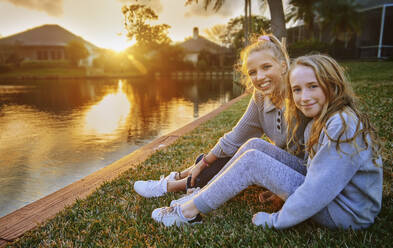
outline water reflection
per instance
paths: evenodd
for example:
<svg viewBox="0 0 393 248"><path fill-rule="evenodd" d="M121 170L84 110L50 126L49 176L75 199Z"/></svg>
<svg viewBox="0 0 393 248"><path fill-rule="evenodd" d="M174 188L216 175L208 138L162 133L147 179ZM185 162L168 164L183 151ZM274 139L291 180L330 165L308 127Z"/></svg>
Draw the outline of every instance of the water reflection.
<svg viewBox="0 0 393 248"><path fill-rule="evenodd" d="M48 81L24 84L0 85L0 217L63 187L115 161L155 138L174 130L228 101L241 93L241 89L237 88L229 81L173 81L166 79L157 80L151 79L139 80L110 80Z"/></svg>
<svg viewBox="0 0 393 248"><path fill-rule="evenodd" d="M119 79L117 92L108 94L98 103L86 111L85 118L84 135L101 135L110 134L120 127L126 124L126 119L130 112L131 104L123 90L123 82Z"/></svg>

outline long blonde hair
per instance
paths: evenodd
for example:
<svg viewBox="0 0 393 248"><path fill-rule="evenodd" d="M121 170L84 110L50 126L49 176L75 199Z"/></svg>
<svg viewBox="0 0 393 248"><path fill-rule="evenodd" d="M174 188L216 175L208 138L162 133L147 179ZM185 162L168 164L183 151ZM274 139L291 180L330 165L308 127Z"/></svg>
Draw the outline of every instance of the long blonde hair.
<svg viewBox="0 0 393 248"><path fill-rule="evenodd" d="M297 65L301 65L309 67L314 71L316 78L326 97L326 101L322 108L321 112L318 117L314 120L308 140L306 144L306 150L311 158L315 155L314 145L318 143L320 134L323 130L330 140L336 143L336 150L340 152L340 143L352 143L357 147L355 140L358 135L361 135L367 149L371 144L373 155L373 160L374 164L380 153L381 145L376 133L369 120L366 114L361 113L357 105L357 99L347 78L342 67L331 57L324 55L317 54L315 55L302 56L293 61L286 78L286 84L287 92L285 117L288 124L286 129L290 134L288 142L300 142L295 139L295 134L301 120L301 111L296 108L293 97L290 85L290 74ZM326 133L326 123L328 119L338 112L343 122L343 128L340 132L336 141ZM350 138L342 139L344 134L348 127L344 120L342 113L349 108L356 115L358 121L354 135ZM371 142L366 138L369 134Z"/></svg>
<svg viewBox="0 0 393 248"><path fill-rule="evenodd" d="M290 68L289 67L290 62L287 50L286 51L285 40L281 42L272 34L268 34L257 37L257 36L251 38L251 44L246 47L242 50L240 55L241 65L240 70L243 74L245 76L244 80L246 81L245 84L248 88L252 87L251 79L248 74L247 63L248 58L251 53L260 51L264 50L268 50L272 52L274 56L278 63L285 62L286 68ZM271 97L272 102L277 104L281 104L285 96L285 87L276 87Z"/></svg>

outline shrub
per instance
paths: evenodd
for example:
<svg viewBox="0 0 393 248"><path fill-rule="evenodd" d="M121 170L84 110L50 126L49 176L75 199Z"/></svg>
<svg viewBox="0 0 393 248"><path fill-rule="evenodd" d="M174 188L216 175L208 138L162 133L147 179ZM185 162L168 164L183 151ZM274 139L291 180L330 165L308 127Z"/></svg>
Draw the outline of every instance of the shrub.
<svg viewBox="0 0 393 248"><path fill-rule="evenodd" d="M305 41L300 41L293 43L288 46L288 50L290 57L296 57L307 54L314 53L321 53L328 54L329 52L329 45L326 43L314 40L303 40Z"/></svg>
<svg viewBox="0 0 393 248"><path fill-rule="evenodd" d="M12 70L12 67L10 65L0 64L0 73L3 73L8 72Z"/></svg>
<svg viewBox="0 0 393 248"><path fill-rule="evenodd" d="M21 67L24 68L69 68L71 65L69 61L65 60L51 60L53 61L47 60L26 60L21 63Z"/></svg>

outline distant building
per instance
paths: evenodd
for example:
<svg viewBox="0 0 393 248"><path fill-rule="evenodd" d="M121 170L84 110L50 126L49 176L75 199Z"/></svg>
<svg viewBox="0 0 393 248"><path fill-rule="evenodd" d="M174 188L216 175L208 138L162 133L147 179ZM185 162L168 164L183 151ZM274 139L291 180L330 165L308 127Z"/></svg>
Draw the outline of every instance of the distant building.
<svg viewBox="0 0 393 248"><path fill-rule="evenodd" d="M360 57L375 57L382 58L393 57L393 0L357 0L364 8L360 10L364 16L362 32L357 40L357 46L360 48Z"/></svg>
<svg viewBox="0 0 393 248"><path fill-rule="evenodd" d="M94 59L97 56L100 49L91 43L65 29L58 25L44 25L29 30L6 37L0 38L0 58L8 57L12 53L17 53L19 57L26 61L51 61L68 60L67 56L66 47L69 42L76 40L81 41L89 52L89 57L80 62L79 65L91 66Z"/></svg>
<svg viewBox="0 0 393 248"><path fill-rule="evenodd" d="M359 11L362 15L363 23L360 34L356 36L353 36L349 43L349 47L345 49L336 49L335 53L337 57L348 58L386 58L393 57L393 0L359 0L355 1L362 7ZM303 25L299 25L288 29L288 40L289 44L294 42L303 40L305 39L306 31ZM327 32L323 30L320 30L319 25L315 25L314 33L317 34L317 39L324 42L329 42L331 38Z"/></svg>
<svg viewBox="0 0 393 248"><path fill-rule="evenodd" d="M199 29L196 27L194 27L193 32L193 37L179 44L186 53L185 59L192 62L195 66L198 62L198 58L200 54L204 51L214 55L218 58L217 66L222 68L225 67L232 66L233 55L232 51L228 48L219 45L199 35Z"/></svg>

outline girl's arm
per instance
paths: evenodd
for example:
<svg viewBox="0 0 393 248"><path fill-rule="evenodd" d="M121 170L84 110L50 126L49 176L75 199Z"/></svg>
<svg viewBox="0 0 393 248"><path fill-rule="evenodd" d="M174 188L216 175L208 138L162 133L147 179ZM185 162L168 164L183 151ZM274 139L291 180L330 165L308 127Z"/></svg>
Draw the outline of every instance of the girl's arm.
<svg viewBox="0 0 393 248"><path fill-rule="evenodd" d="M259 111L263 111L263 109L259 109L263 104L263 98L259 100L258 96L254 95L251 99L247 108L245 112L234 128L229 132L219 139L217 143L210 152L217 158L222 157L228 157L233 156L240 146L244 144L248 139L256 137L261 137L263 133L259 118Z"/></svg>
<svg viewBox="0 0 393 248"><path fill-rule="evenodd" d="M262 137L262 128L259 119L259 111L263 111L262 109L260 110L256 101L261 102L258 104L262 107L263 99L264 98L256 100L257 96L253 95L245 112L234 128L229 132L219 139L218 143L214 146L212 150L206 155L206 159L209 164L213 163L217 158L222 157L229 157L234 155L241 145L245 143L249 139L255 137ZM192 175L191 185L194 185L196 177L199 175L201 171L205 169L207 165L201 161L191 168L188 175Z"/></svg>
<svg viewBox="0 0 393 248"><path fill-rule="evenodd" d="M304 183L295 190L288 198L280 211L272 214L261 212L254 217L254 223L258 225L266 225L270 227L281 228L287 228L302 222L316 214L334 200L347 185L360 167L360 160L356 149L353 144L345 143L340 144L341 152L336 151L336 143L329 140L325 133L322 132L319 139L320 143L319 147L309 166ZM343 127L342 122L338 114L330 119L327 124L327 132L330 137L337 139ZM345 139L354 135L354 129L349 127L341 139Z"/></svg>
<svg viewBox="0 0 393 248"><path fill-rule="evenodd" d="M262 107L263 105L263 98L253 95L245 112L236 125L231 131L225 134L221 137L217 143L206 156L206 160L211 164L218 158L223 157L230 157L234 155L241 145L245 143L249 139L255 137L262 137L262 128L259 119L259 111L263 111ZM207 165L201 161L198 163L189 170L188 175L191 175L191 185L194 185L196 177L205 169Z"/></svg>

